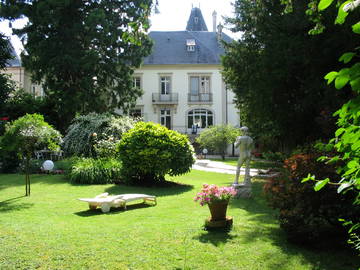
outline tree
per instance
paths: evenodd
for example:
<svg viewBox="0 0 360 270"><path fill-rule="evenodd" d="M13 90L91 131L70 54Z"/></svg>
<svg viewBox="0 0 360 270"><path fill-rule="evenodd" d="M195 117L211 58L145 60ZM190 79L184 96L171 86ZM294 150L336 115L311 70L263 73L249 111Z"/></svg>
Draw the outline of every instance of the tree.
<svg viewBox="0 0 360 270"><path fill-rule="evenodd" d="M165 179L165 175L176 176L189 172L192 166L195 161L194 156L194 151L186 135L181 134L173 130L169 130L164 126L150 122L137 122L135 126L123 135L121 140L118 145L119 158L122 163L122 170L123 180L130 183L151 184L162 183Z"/></svg>
<svg viewBox="0 0 360 270"><path fill-rule="evenodd" d="M4 110L5 104L13 87L8 77L4 73L0 73L0 117L4 116ZM0 33L0 72L3 71L6 67L7 61L11 59L11 54L9 45L9 41L4 35ZM0 133L1 135L1 130Z"/></svg>
<svg viewBox="0 0 360 270"><path fill-rule="evenodd" d="M331 158L324 156L322 159L328 163L333 163L338 164L340 161L344 166L338 166L338 170L341 174L342 178L339 182L334 179L328 178L320 180L315 180L315 176L310 175L302 181L304 182L310 180L317 181L314 188L316 191L320 190L329 183L338 185L338 193L344 194L350 191L355 192L354 207L359 207L360 203L360 99L360 63L358 59L359 54L358 49L354 46L350 52L346 52L341 55L339 59L345 66L338 71L333 71L328 73L325 77L329 85L334 82L335 87L337 90L350 88L353 92L353 98L344 103L340 109L335 114L338 118L337 124L338 128L335 133L335 138L331 139L326 148L337 150L338 155ZM338 12L335 23L346 27L345 21L350 22L351 28L356 37L357 42L360 32L360 24L358 21L359 1L340 1L338 8ZM324 0L318 1L314 0L310 4L316 8L308 11L312 16L312 19L316 24L312 32L316 34L322 33L325 29L321 14L332 6L334 0ZM350 236L349 242L354 245L357 250L360 251L360 220L357 218L350 220L342 220L344 224L350 226L349 232Z"/></svg>
<svg viewBox="0 0 360 270"><path fill-rule="evenodd" d="M35 150L38 150L46 148L50 150L58 150L61 139L60 133L51 126L45 122L43 116L36 114L28 114L14 121L6 127L5 134L0 139L0 146L1 152L7 152L16 153L25 163L25 174L26 196L30 196L30 175L29 171L30 167L29 164Z"/></svg>
<svg viewBox="0 0 360 270"><path fill-rule="evenodd" d="M239 130L234 127L230 125L226 125L218 125L209 127L209 128L204 130L196 140L202 147L215 152L220 153L223 160L225 160L225 155L227 147L231 144L235 142L236 138L239 134Z"/></svg>
<svg viewBox="0 0 360 270"><path fill-rule="evenodd" d="M235 17L228 20L232 25L234 31L240 31L244 34L239 40L227 45L226 54L223 60L225 81L236 94L236 102L240 109L241 124L248 126L259 143L271 150L291 149L295 146L320 138L330 138L335 128L335 120L331 115L350 94L347 90L342 93L333 91L322 79L323 75L331 68L338 66L336 53L353 47L357 40L350 37L350 31L334 26L331 18L327 18L324 22L329 30L321 36L310 36L306 34L312 25L304 13L307 8L308 1L293 1L293 12L284 14L280 1L265 1L237 0L234 5L235 9ZM334 14L336 10L332 9L327 13Z"/></svg>
<svg viewBox="0 0 360 270"><path fill-rule="evenodd" d="M150 53L151 42L146 33L149 26L148 18L151 11L153 0L122 0L96 1L41 0L19 1L5 0L0 3L0 17L12 20L25 16L29 21L25 27L14 32L25 40L25 53L21 54L25 68L31 71L33 80L44 85L46 96L56 101L55 109L61 116L61 131L65 129L77 112L83 113L92 112L103 112L118 108L128 109L142 92L133 86L132 79L133 69L139 66L143 57Z"/></svg>

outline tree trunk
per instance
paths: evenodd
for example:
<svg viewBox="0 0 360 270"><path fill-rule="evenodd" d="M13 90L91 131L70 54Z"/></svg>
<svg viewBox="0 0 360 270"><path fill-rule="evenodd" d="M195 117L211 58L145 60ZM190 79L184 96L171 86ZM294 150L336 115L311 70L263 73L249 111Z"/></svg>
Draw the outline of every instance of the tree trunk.
<svg viewBox="0 0 360 270"><path fill-rule="evenodd" d="M25 168L25 174L26 190L26 196L30 196L30 176L29 171L30 167L29 169L30 157L28 156L26 157Z"/></svg>

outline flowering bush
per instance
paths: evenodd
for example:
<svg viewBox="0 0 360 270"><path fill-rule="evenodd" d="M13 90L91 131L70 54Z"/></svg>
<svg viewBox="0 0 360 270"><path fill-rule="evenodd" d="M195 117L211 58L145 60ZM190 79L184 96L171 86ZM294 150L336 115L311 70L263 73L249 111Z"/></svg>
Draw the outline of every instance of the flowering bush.
<svg viewBox="0 0 360 270"><path fill-rule="evenodd" d="M228 201L230 198L235 196L236 194L236 190L232 187L217 187L219 186L213 184L211 185L207 184L203 184L203 186L201 192L197 193L196 198L195 196L194 201L200 201L200 205L202 206L205 204L210 204L216 202L224 201Z"/></svg>

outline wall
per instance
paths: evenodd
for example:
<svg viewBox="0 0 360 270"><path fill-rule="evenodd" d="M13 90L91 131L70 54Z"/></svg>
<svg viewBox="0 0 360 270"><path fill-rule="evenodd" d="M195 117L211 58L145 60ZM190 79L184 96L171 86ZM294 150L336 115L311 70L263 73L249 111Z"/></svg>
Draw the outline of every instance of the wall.
<svg viewBox="0 0 360 270"><path fill-rule="evenodd" d="M152 121L158 123L160 122L160 109L166 107L172 109L172 129L184 133L188 133L192 131L187 128L187 111L197 108L205 108L211 110L214 114L214 124L228 123L234 125L239 125L239 116L233 102L233 93L226 90L222 78L219 65L147 65L135 71L135 75L141 76L142 84L144 95L138 99L137 107L143 109L144 117L144 121ZM190 74L199 74L210 75L210 89L213 96L213 100L212 104L188 104L189 82L189 78ZM172 88L172 93L178 93L178 104L174 105L153 105L152 100L152 93L160 93L160 74L166 74L171 76Z"/></svg>

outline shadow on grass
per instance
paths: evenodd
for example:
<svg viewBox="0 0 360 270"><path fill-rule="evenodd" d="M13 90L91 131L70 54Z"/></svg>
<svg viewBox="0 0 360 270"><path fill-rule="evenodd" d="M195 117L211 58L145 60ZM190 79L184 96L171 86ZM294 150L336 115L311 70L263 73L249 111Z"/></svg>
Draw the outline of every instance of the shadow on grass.
<svg viewBox="0 0 360 270"><path fill-rule="evenodd" d="M227 229L222 229L212 230L204 232L197 236L196 236L192 238L199 241L202 243L210 243L215 246L217 247L220 245L224 244L228 241L233 239L237 237L229 234L230 230L229 228Z"/></svg>
<svg viewBox="0 0 360 270"><path fill-rule="evenodd" d="M110 211L111 212L103 213L100 208L94 209L96 210L91 210L89 209L85 211L82 211L74 213L76 215L83 217L88 217L100 215L111 215L118 214L124 212L140 209L145 208L153 207L154 206L143 203L137 203L139 204L135 204L127 205L127 209L125 211L125 209L121 207L117 208L111 208Z"/></svg>
<svg viewBox="0 0 360 270"><path fill-rule="evenodd" d="M20 202L18 201L26 196L19 196L14 198L13 198L2 201L0 201L0 212L15 211L17 211L27 209L33 206L33 204L32 203L28 203Z"/></svg>
<svg viewBox="0 0 360 270"><path fill-rule="evenodd" d="M356 252L349 247L345 242L338 243L332 239L327 239L326 243L317 243L316 246L305 245L301 245L289 242L285 232L279 226L275 211L269 208L265 199L262 188L264 180L253 182L252 190L253 194L252 198L248 199L243 198L235 199L230 202L230 208L239 208L245 210L249 214L247 217L249 223L254 225L251 229L247 228L241 231L242 238L244 243L250 243L262 239L280 248L286 256L283 261L279 260L268 266L271 269L277 270L288 263L286 258L290 259L294 256L301 254L304 263L310 263L314 269L330 270L337 269L357 269L360 264L360 257L356 256ZM271 260L273 255L265 253L260 260ZM334 256L329 256L329 254L334 254Z"/></svg>
<svg viewBox="0 0 360 270"><path fill-rule="evenodd" d="M121 184L115 185L107 188L104 190L110 194L138 193L142 193L152 195L159 197L164 196L169 196L176 195L187 192L195 188L191 185L184 184L173 182L167 181L161 186L146 187L142 186L132 186Z"/></svg>
<svg viewBox="0 0 360 270"><path fill-rule="evenodd" d="M31 174L30 177L30 184L43 183L51 185L52 185L70 182L66 179L65 175L60 175L38 174ZM3 189L11 187L25 185L25 174L0 174L0 190Z"/></svg>

